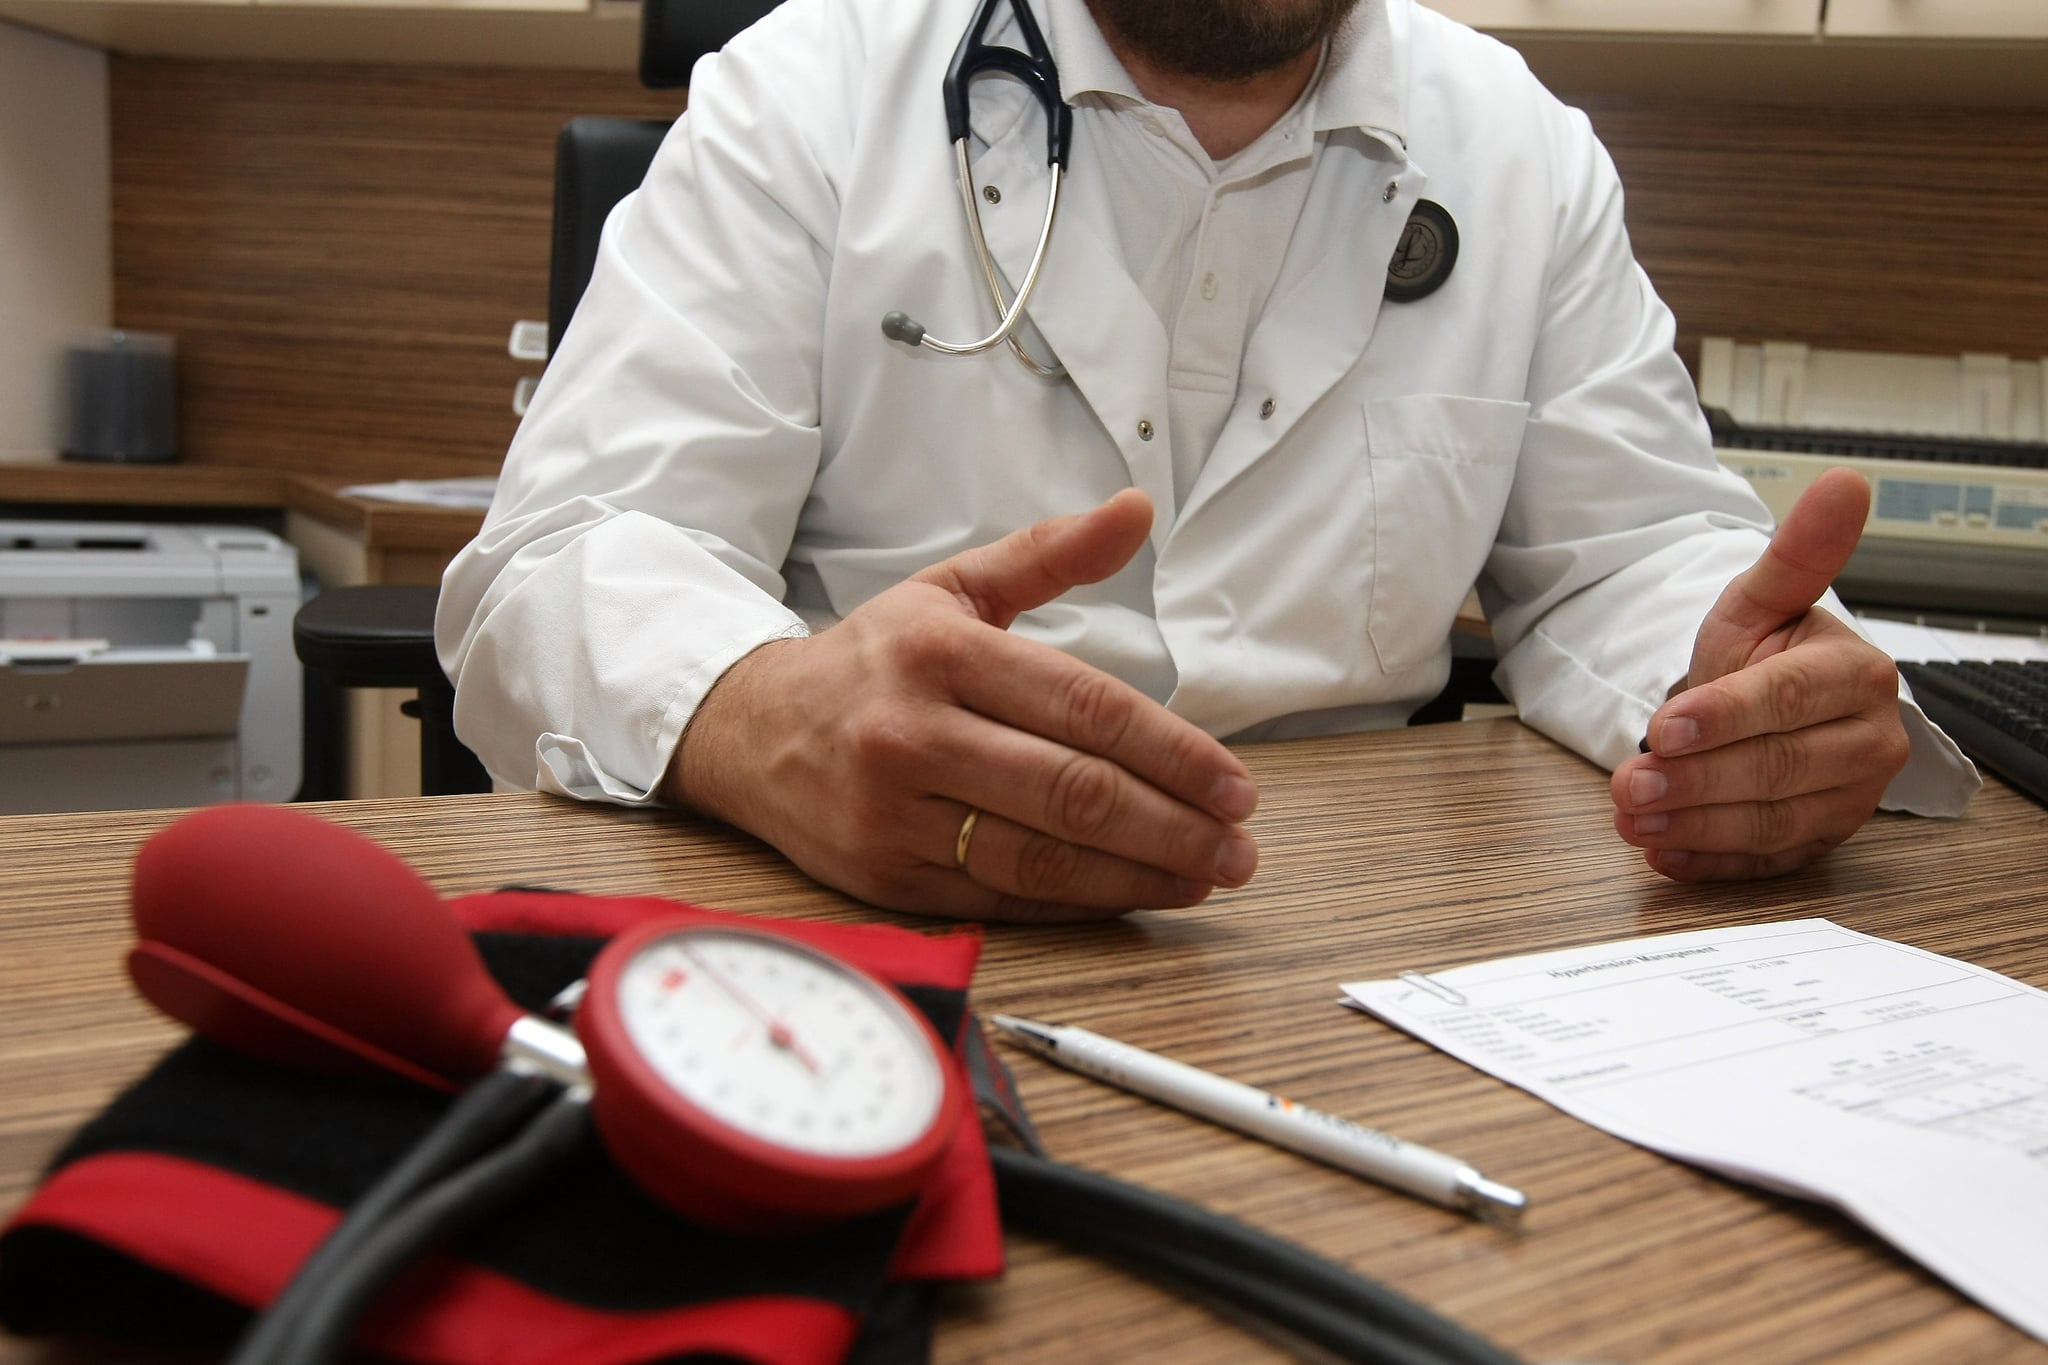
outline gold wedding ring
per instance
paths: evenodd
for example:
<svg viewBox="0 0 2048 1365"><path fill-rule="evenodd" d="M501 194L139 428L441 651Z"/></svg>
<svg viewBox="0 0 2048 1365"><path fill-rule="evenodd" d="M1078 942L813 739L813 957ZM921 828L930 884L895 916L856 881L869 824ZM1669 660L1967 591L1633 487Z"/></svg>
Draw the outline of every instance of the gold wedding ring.
<svg viewBox="0 0 2048 1365"><path fill-rule="evenodd" d="M956 866L964 870L971 842L981 812L978 808L970 807L956 837L955 856Z"/></svg>

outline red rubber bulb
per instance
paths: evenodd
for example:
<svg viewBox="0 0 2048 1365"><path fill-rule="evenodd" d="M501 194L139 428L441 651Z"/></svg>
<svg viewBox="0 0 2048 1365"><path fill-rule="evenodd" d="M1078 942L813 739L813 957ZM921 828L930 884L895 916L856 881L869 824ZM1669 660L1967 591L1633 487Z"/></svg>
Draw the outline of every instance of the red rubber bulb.
<svg viewBox="0 0 2048 1365"><path fill-rule="evenodd" d="M131 907L138 940L128 959L131 976L147 1000L208 1038L249 1054L289 1065L344 1072L387 1071L450 1090L497 1067L505 1034L522 1013L489 976L473 944L432 888L395 855L365 836L288 807L229 803L185 816L147 840L136 856Z"/></svg>

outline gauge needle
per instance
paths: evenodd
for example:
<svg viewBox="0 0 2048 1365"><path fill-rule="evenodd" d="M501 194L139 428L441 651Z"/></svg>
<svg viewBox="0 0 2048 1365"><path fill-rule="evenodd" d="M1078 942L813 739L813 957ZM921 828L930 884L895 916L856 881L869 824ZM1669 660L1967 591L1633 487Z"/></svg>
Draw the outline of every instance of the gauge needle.
<svg viewBox="0 0 2048 1365"><path fill-rule="evenodd" d="M733 984L725 975L690 947L682 947L683 954L765 1027L771 1045L790 1054L814 1075L821 1071L818 1063L787 1025L764 1010L753 998Z"/></svg>

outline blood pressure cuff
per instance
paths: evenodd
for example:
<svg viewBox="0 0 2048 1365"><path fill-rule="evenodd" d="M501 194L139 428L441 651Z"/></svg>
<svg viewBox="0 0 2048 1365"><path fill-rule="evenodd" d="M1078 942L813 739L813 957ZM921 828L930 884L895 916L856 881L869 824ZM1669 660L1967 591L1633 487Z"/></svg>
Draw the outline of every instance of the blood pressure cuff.
<svg viewBox="0 0 2048 1365"><path fill-rule="evenodd" d="M378 1354L412 1362L573 1365L709 1357L790 1365L923 1359L929 1340L928 1282L996 1275L1003 1261L992 1174L973 1105L963 1105L960 1129L941 1171L915 1202L795 1239L751 1240L696 1225L642 1194L604 1154L594 1135L562 1169L395 1284L364 1322L357 1341ZM251 1307L270 1302L352 1202L435 1123L450 1097L398 1081L314 1076L255 1061L195 1037L178 1048L74 1137L0 1237L0 1321L17 1334L81 1333L170 1346L223 1345L244 1327ZM693 923L763 923L655 898L606 898L510 890L451 901L493 974L520 1005L535 1012L582 974L607 937L653 916ZM844 957L897 986L959 1050L975 1032L965 996L981 941L972 931L929 938L904 929L774 920L774 928Z"/></svg>

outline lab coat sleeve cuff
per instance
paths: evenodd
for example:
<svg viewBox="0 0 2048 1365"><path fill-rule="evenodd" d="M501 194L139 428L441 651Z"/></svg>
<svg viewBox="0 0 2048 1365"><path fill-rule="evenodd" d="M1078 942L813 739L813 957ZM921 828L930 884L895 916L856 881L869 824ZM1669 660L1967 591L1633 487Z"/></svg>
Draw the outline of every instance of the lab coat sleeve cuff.
<svg viewBox="0 0 2048 1365"><path fill-rule="evenodd" d="M1911 747L1907 764L1885 789L1879 809L1936 817L1960 817L1983 782L1975 767L1949 736L1925 716L1911 696L1910 690L1901 678L1899 711Z"/></svg>
<svg viewBox="0 0 2048 1365"><path fill-rule="evenodd" d="M580 800L631 806L658 805L661 776L666 774L687 723L724 672L755 649L774 640L805 637L811 632L801 621L792 620L781 629L758 638L744 637L729 642L726 647L706 657L687 674L663 716L656 744L658 763L653 786L643 787L607 771L587 744L574 736L549 732L540 734L535 743L537 790Z"/></svg>
<svg viewBox="0 0 2048 1365"><path fill-rule="evenodd" d="M1526 699L1517 699L1523 720L1611 771L1637 752L1650 717L1666 699L1657 679L1683 677L1687 659L1680 657L1645 662L1632 681L1642 685L1638 691L1600 675L1537 629L1521 646L1523 679L1541 679ZM1889 783L1879 803L1881 809L1935 817L1959 817L1982 784L1978 771L1951 739L1924 715L1901 678L1899 693L1900 715L1910 746L1907 766ZM1608 696L1610 706L1588 707L1588 696ZM1601 716L1601 722L1587 726L1588 716Z"/></svg>
<svg viewBox="0 0 2048 1365"><path fill-rule="evenodd" d="M1689 642L1662 654L1652 651L1636 658L1628 680L1611 678L1595 670L1538 626L1516 647L1512 661L1510 694L1523 721L1609 771L1638 753L1651 716L1664 700L1672 679L1683 677L1689 660Z"/></svg>
<svg viewBox="0 0 2048 1365"><path fill-rule="evenodd" d="M1918 706L1903 676L1898 680L1899 715L1910 745L1907 764L1885 789L1878 808L1932 817L1958 817L1983 783L1975 767L1947 734L1932 722ZM1861 621L1831 590L1819 603L1868 641L1877 645Z"/></svg>

